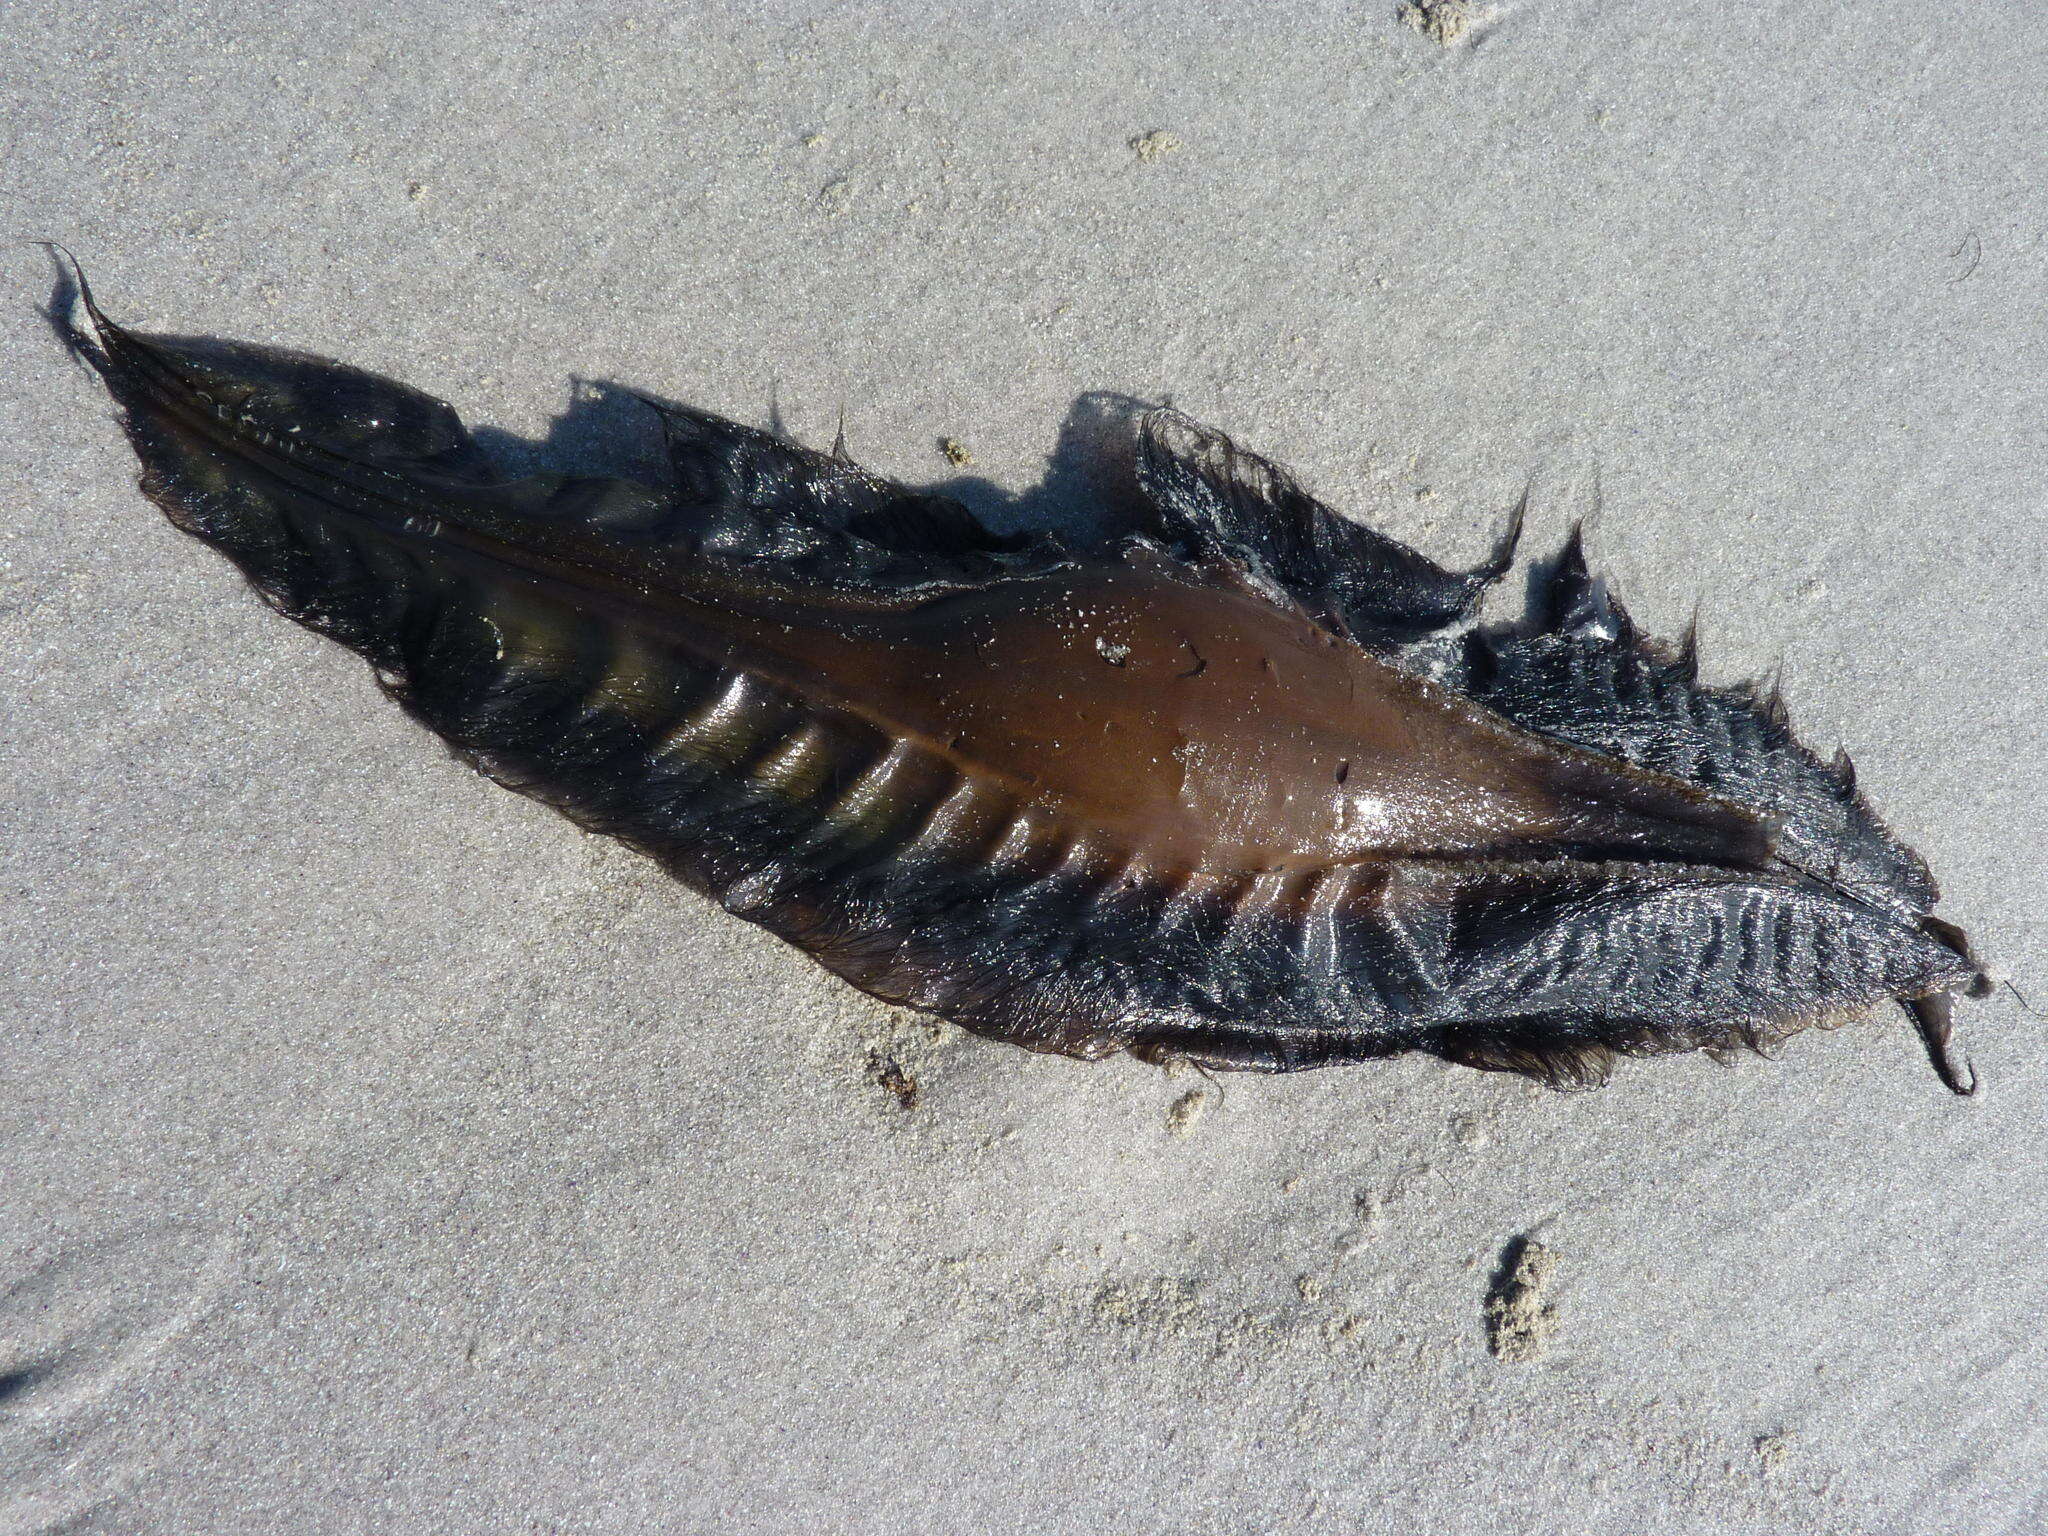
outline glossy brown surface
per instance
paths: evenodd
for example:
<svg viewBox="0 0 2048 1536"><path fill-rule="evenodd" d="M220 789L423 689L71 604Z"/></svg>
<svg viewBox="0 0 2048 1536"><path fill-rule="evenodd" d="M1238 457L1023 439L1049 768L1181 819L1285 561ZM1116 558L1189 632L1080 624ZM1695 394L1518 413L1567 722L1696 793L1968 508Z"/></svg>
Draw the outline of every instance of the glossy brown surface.
<svg viewBox="0 0 2048 1536"><path fill-rule="evenodd" d="M900 614L784 609L791 622L749 621L732 611L705 610L693 642L792 691L838 707L1037 800L1048 810L1125 849L1208 872L1259 872L1408 857L1498 856L1561 843L1604 853L1758 862L1768 850L1761 822L1739 807L1662 776L1631 771L1510 728L1459 697L1225 581L1198 582L1162 563L1148 561L1008 582L1000 588L942 597Z"/></svg>
<svg viewBox="0 0 2048 1536"><path fill-rule="evenodd" d="M1568 547L1550 583L1550 615L1534 633L1430 649L1418 643L1467 622L1513 542L1473 572L1452 572L1320 505L1280 470L1170 412L1140 423L1136 475L1154 525L1106 549L992 534L962 508L702 412L659 406L674 482L499 476L447 407L385 380L299 355L133 335L86 303L91 333L70 333L122 402L151 495L179 525L228 553L275 608L363 653L388 693L485 773L627 843L863 989L1032 1049L1286 1071L1413 1050L1562 1083L1597 1081L1617 1054L1766 1044L1887 997L1908 1005L1949 1085L1967 1087L1948 1051L1947 992L1983 985L1961 933L1932 915L1933 880L1856 795L1853 773L1800 747L1773 698L1699 685L1689 657L1643 638Z"/></svg>

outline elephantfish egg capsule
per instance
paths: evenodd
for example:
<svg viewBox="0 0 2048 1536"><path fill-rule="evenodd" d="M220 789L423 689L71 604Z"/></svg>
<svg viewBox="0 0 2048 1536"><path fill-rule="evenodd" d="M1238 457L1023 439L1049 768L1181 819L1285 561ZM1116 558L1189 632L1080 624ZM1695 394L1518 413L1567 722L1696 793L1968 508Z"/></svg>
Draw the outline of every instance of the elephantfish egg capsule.
<svg viewBox="0 0 2048 1536"><path fill-rule="evenodd" d="M179 527L221 550L277 611L362 653L390 697L487 775L625 843L862 989L1034 1050L1281 1072L1418 1051L1565 1086L1600 1082L1617 1056L1766 1046L1886 1000L1904 1005L1951 1088L1969 1090L1948 1049L1951 995L1986 986L1961 931L1933 916L1935 883L1858 794L1846 757L1824 762L1798 743L1774 694L1701 684L1690 651L1648 639L1588 571L1576 533L1556 565L1541 621L1500 635L1468 628L1481 593L1508 568L1520 519L1480 568L1456 572L1328 509L1280 469L1171 410L1138 421L1133 467L1144 527L1095 549L991 532L961 505L697 410L652 402L671 466L662 480L499 474L449 407L397 383L297 353L135 334L109 321L74 274L57 312L122 409L148 494Z"/></svg>

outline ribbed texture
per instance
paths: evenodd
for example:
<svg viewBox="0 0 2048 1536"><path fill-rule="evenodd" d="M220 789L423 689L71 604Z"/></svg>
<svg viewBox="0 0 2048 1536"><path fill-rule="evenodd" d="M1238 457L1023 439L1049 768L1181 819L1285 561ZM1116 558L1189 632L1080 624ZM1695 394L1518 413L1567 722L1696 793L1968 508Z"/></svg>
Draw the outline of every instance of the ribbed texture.
<svg viewBox="0 0 2048 1536"><path fill-rule="evenodd" d="M674 617L665 594L746 587L895 604L1117 557L989 534L962 509L702 413L661 408L678 480L669 488L619 480L497 479L449 408L387 381L292 354L133 337L95 315L95 330L76 339L123 405L149 493L179 525L224 551L277 610L363 653L387 691L485 773L627 843L864 988L1024 1046L1090 1056L1121 1048L1231 1067L1289 1070L1416 1049L1565 1084L1597 1080L1614 1054L1771 1042L1804 1024L1969 978L1961 943L1923 927L1933 884L1855 795L1852 776L1804 751L1771 701L1697 686L1687 659L1644 641L1571 558L1560 574L1553 631L1474 649L1470 694L1519 728L1702 787L1772 818L1783 868L1596 862L1565 850L1521 862L1387 859L1289 869L1218 869L1124 843L1027 789L790 681L757 674ZM1279 603L1398 657L1400 643L1460 619L1506 560L1454 574L1316 504L1280 471L1180 417L1159 417L1141 443L1141 487L1158 501L1157 535L1202 566L1228 565Z"/></svg>

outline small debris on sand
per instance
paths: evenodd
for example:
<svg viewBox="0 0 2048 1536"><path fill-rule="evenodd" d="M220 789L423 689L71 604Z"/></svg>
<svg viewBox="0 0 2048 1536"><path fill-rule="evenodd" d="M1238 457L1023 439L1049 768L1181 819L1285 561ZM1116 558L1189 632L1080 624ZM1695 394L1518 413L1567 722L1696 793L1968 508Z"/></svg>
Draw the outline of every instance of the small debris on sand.
<svg viewBox="0 0 2048 1536"><path fill-rule="evenodd" d="M841 177L823 187L817 195L817 205L828 217L837 218L847 216L854 202L855 190L851 178Z"/></svg>
<svg viewBox="0 0 2048 1536"><path fill-rule="evenodd" d="M1129 140L1129 145L1142 163L1154 163L1183 149L1183 141L1172 132L1162 129L1155 129Z"/></svg>
<svg viewBox="0 0 2048 1536"><path fill-rule="evenodd" d="M1557 1264L1556 1253L1526 1235L1513 1240L1504 1251L1501 1266L1484 1308L1489 1347L1495 1357L1511 1363L1532 1363L1544 1357L1559 1326L1556 1307L1546 1302L1543 1295Z"/></svg>
<svg viewBox="0 0 2048 1536"><path fill-rule="evenodd" d="M964 467L974 463L973 455L960 440L952 437L941 438L938 447L948 463L956 467Z"/></svg>
<svg viewBox="0 0 2048 1536"><path fill-rule="evenodd" d="M1207 1089L1191 1089L1176 1099L1167 1111L1166 1122L1169 1132L1175 1137L1184 1139L1192 1135L1208 1109L1211 1096Z"/></svg>
<svg viewBox="0 0 2048 1536"><path fill-rule="evenodd" d="M1398 18L1409 27L1443 46L1452 46L1464 37L1478 18L1478 10L1471 0L1403 0L1397 11Z"/></svg>
<svg viewBox="0 0 2048 1536"><path fill-rule="evenodd" d="M1093 1299L1093 1313L1100 1323L1141 1330L1160 1336L1186 1335L1199 1320L1195 1286L1190 1280L1159 1276L1147 1282L1110 1282L1097 1289Z"/></svg>
<svg viewBox="0 0 2048 1536"><path fill-rule="evenodd" d="M1753 1444L1759 1467L1765 1476L1772 1476L1783 1470L1792 1453L1793 1435L1788 1431L1780 1431L1758 1436Z"/></svg>
<svg viewBox="0 0 2048 1536"><path fill-rule="evenodd" d="M871 1048L868 1053L866 1067L869 1080L889 1092L904 1111L911 1111L917 1107L920 1096L919 1084L894 1056L880 1050Z"/></svg>

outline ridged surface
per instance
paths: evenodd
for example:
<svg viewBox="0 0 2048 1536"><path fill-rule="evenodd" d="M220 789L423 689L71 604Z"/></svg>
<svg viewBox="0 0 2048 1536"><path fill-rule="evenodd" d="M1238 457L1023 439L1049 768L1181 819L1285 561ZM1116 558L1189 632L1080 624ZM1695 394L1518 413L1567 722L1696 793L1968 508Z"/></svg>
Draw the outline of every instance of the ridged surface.
<svg viewBox="0 0 2048 1536"><path fill-rule="evenodd" d="M627 843L866 990L1031 1048L1092 1056L1115 1050L1280 1071L1419 1049L1563 1083L1597 1080L1613 1055L1768 1042L1887 997L1913 1002L1976 977L1962 939L1927 917L1933 884L1855 795L1850 775L1805 753L1769 702L1699 687L1686 660L1643 642L1571 554L1559 572L1548 632L1476 647L1460 694L1404 668L1405 643L1463 620L1508 553L1458 574L1330 514L1278 470L1178 416L1153 417L1142 437L1138 481L1157 512L1151 538L1093 554L987 533L961 508L699 413L662 407L675 483L497 477L447 408L392 383L297 355L133 336L92 310L78 341L124 406L150 494L181 526L225 551L278 610L362 652L392 695L485 773Z"/></svg>

